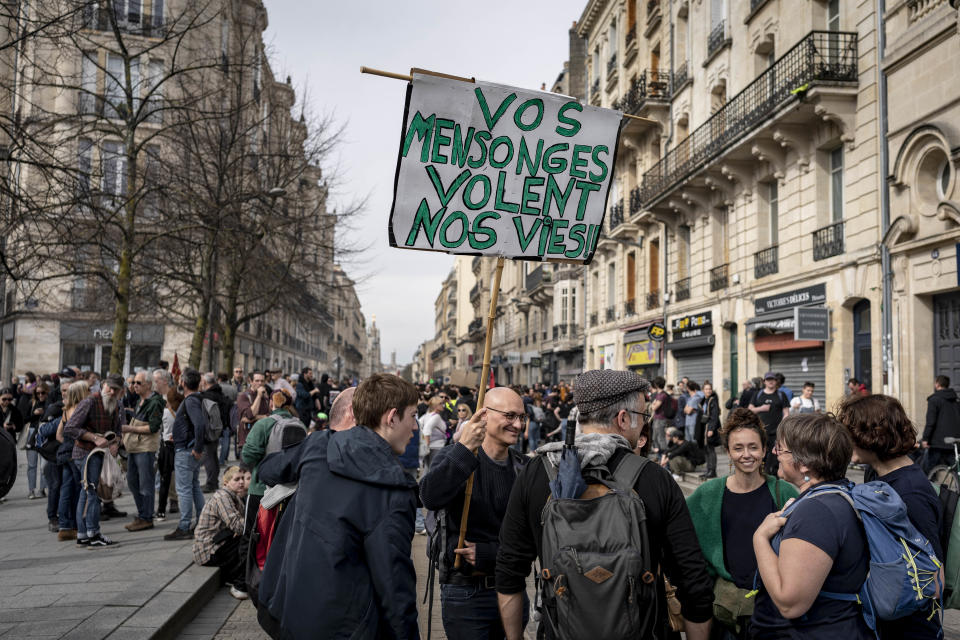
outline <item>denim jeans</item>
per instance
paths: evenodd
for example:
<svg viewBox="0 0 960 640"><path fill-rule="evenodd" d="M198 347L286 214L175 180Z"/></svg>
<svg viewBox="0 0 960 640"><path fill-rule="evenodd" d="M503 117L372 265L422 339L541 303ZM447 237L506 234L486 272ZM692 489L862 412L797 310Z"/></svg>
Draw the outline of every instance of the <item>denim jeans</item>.
<svg viewBox="0 0 960 640"><path fill-rule="evenodd" d="M529 451L535 451L539 443L540 435L540 423L536 421L531 420L528 427L529 435Z"/></svg>
<svg viewBox="0 0 960 640"><path fill-rule="evenodd" d="M47 516L49 521L54 521L58 520L58 509L60 496L61 480L61 471L58 465L48 461L44 461L43 472L48 491Z"/></svg>
<svg viewBox="0 0 960 640"><path fill-rule="evenodd" d="M38 466L42 460L39 456L39 454L35 448L26 449L27 465L27 473L28 489L29 493L35 493L37 489L37 476ZM33 447L36 440L37 429L31 428L28 432L27 441L30 446ZM47 485L46 480L41 471L39 490L43 490Z"/></svg>
<svg viewBox="0 0 960 640"><path fill-rule="evenodd" d="M77 470L81 485L80 495L77 506L77 524L78 538L95 537L100 531L100 519L101 505L97 490L104 460L102 452L89 455L86 459L77 459L72 460ZM86 483L83 483L85 460L87 470Z"/></svg>
<svg viewBox="0 0 960 640"><path fill-rule="evenodd" d="M198 517L204 505L204 499L199 480L199 474L201 466L201 461L194 458L192 449L180 449L175 452L174 470L176 479L176 484L180 513L180 518L178 528L185 531L190 529L194 507Z"/></svg>
<svg viewBox="0 0 960 640"><path fill-rule="evenodd" d="M81 476L73 462L56 466L61 472L61 480L58 512L59 530L78 529L77 515L78 511L78 503L81 491Z"/></svg>
<svg viewBox="0 0 960 640"><path fill-rule="evenodd" d="M560 419L561 439L564 443L566 440L566 435L568 423L568 419L565 418Z"/></svg>
<svg viewBox="0 0 960 640"><path fill-rule="evenodd" d="M137 506L138 516L141 520L152 521L154 514L155 482L155 452L141 452L137 453L129 453L127 459L127 480L129 488Z"/></svg>
<svg viewBox="0 0 960 640"><path fill-rule="evenodd" d="M466 586L441 583L442 622L448 640L485 640L505 637L498 608L497 593L495 589L482 589L477 586ZM526 626L529 615L529 603L526 594L523 594L523 625Z"/></svg>
<svg viewBox="0 0 960 640"><path fill-rule="evenodd" d="M231 441L231 430L228 428L224 428L221 435L219 442L220 451L219 456L219 464L221 468L226 465L228 459Z"/></svg>

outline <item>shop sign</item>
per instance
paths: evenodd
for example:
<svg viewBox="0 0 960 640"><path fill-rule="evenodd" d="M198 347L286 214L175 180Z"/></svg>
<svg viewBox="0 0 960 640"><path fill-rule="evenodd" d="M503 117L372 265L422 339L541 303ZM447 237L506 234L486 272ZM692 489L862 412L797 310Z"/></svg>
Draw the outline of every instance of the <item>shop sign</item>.
<svg viewBox="0 0 960 640"><path fill-rule="evenodd" d="M541 358L539 357L535 357L530 359L529 363L531 367L536 368L540 368L541 366Z"/></svg>
<svg viewBox="0 0 960 640"><path fill-rule="evenodd" d="M666 330L663 324L658 322L654 322L648 329L647 334L650 340L659 342L664 340L666 334Z"/></svg>
<svg viewBox="0 0 960 640"><path fill-rule="evenodd" d="M794 340L811 340L826 341L830 340L830 314L829 309L822 307L796 307L794 311Z"/></svg>
<svg viewBox="0 0 960 640"><path fill-rule="evenodd" d="M826 285L822 283L800 289L755 299L755 314L760 315L800 306L806 306L826 303Z"/></svg>
<svg viewBox="0 0 960 640"><path fill-rule="evenodd" d="M660 349L658 344L651 340L645 340L643 341L634 342L624 345L627 351L626 356L626 366L643 366L659 364L659 359Z"/></svg>
<svg viewBox="0 0 960 640"><path fill-rule="evenodd" d="M784 318L777 318L766 320L758 320L750 322L748 329L754 331L764 329L773 332L789 332L794 330L795 324L795 320L793 316Z"/></svg>
<svg viewBox="0 0 960 640"><path fill-rule="evenodd" d="M703 313L675 318L671 321L671 329L673 341L695 338L712 334L712 312L708 311Z"/></svg>
<svg viewBox="0 0 960 640"><path fill-rule="evenodd" d="M64 342L77 342L82 343L93 342L100 343L112 341L114 333L113 324L107 325L90 323L72 322L61 322L60 329L60 339ZM127 341L134 344L162 344L164 335L164 325L134 324L129 324L126 337Z"/></svg>

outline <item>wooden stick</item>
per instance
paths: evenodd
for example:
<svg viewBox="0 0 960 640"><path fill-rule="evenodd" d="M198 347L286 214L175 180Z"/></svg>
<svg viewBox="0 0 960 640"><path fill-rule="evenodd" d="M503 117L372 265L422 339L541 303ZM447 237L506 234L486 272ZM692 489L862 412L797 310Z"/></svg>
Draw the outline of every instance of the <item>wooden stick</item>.
<svg viewBox="0 0 960 640"><path fill-rule="evenodd" d="M476 406L479 412L483 403L488 379L490 366L493 329L502 274L504 266L504 257L498 257L491 293L491 299L487 321L487 327L480 383ZM464 549L468 516L474 481L474 473L471 473L465 485L464 502L462 511L457 549ZM454 568L459 569L463 558L457 553L454 564Z"/></svg>
<svg viewBox="0 0 960 640"><path fill-rule="evenodd" d="M466 78L458 76L416 68L411 69L411 74L403 74L375 69L364 66L361 66L361 73L363 73L401 80L408 81L412 81L413 73L418 73L467 82L475 82L475 78ZM654 119L646 118L624 113L623 117L642 122L655 125L660 123Z"/></svg>

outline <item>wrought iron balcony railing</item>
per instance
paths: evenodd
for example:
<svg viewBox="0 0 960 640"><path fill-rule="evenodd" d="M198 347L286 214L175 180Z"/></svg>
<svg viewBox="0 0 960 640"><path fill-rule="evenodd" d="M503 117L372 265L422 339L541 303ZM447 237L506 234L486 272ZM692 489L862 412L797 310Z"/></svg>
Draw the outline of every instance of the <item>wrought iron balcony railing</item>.
<svg viewBox="0 0 960 640"><path fill-rule="evenodd" d="M726 41L726 20L721 20L718 24L713 27L708 37L707 57L708 57L714 53L723 46Z"/></svg>
<svg viewBox="0 0 960 640"><path fill-rule="evenodd" d="M844 222L840 221L824 227L813 232L813 248L814 260L817 261L844 253Z"/></svg>
<svg viewBox="0 0 960 640"><path fill-rule="evenodd" d="M677 301L683 301L689 299L691 296L691 278L687 277L677 281L674 289Z"/></svg>
<svg viewBox="0 0 960 640"><path fill-rule="evenodd" d="M642 207L640 188L636 187L630 191L629 198L629 214L631 217L641 211Z"/></svg>
<svg viewBox="0 0 960 640"><path fill-rule="evenodd" d="M593 312L590 316L590 321L591 327L593 327L597 326L598 322L598 314L597 312Z"/></svg>
<svg viewBox="0 0 960 640"><path fill-rule="evenodd" d="M778 246L776 245L762 250L754 254L755 270L755 278L760 278L778 273Z"/></svg>
<svg viewBox="0 0 960 640"><path fill-rule="evenodd" d="M674 71L673 86L673 92L675 92L687 82L689 78L689 62L683 62L676 67Z"/></svg>
<svg viewBox="0 0 960 640"><path fill-rule="evenodd" d="M729 281L728 276L728 264L724 264L713 268L710 271L710 290L713 291L724 289L728 286Z"/></svg>
<svg viewBox="0 0 960 640"><path fill-rule="evenodd" d="M614 102L613 107L635 116L648 100L669 101L671 94L671 75L669 71L655 70L647 70L633 81L630 88L622 99Z"/></svg>
<svg viewBox="0 0 960 640"><path fill-rule="evenodd" d="M616 310L615 306L608 306L605 311L605 318L606 322L613 322L616 318Z"/></svg>
<svg viewBox="0 0 960 640"><path fill-rule="evenodd" d="M623 200L621 199L610 207L610 224L609 228L612 230L624 222L624 211Z"/></svg>
<svg viewBox="0 0 960 640"><path fill-rule="evenodd" d="M745 136L788 100L798 99L799 89L812 84L837 83L856 83L858 79L857 59L857 33L814 31L806 36L674 148L665 154L658 163L645 173L642 182L642 198L645 208L672 188L703 167Z"/></svg>
<svg viewBox="0 0 960 640"><path fill-rule="evenodd" d="M646 306L648 310L651 310L660 307L660 290L654 290L646 293Z"/></svg>
<svg viewBox="0 0 960 640"><path fill-rule="evenodd" d="M624 312L626 316L631 316L636 314L636 303L635 299L629 299L624 304Z"/></svg>

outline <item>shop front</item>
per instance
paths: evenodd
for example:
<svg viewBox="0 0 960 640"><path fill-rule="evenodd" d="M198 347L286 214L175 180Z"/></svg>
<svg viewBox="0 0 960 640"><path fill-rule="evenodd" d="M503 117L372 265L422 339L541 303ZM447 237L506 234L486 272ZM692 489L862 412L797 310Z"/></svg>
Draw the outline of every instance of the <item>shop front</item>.
<svg viewBox="0 0 960 640"><path fill-rule="evenodd" d="M74 322L60 322L61 367L67 366L96 371L102 376L108 373L112 348L113 324ZM164 336L164 325L132 324L128 326L123 376L139 370L155 368L160 360Z"/></svg>
<svg viewBox="0 0 960 640"><path fill-rule="evenodd" d="M713 363L715 337L711 310L701 313L673 318L670 323L671 340L666 344L666 349L671 353L676 364L676 379L686 377L702 385L705 380L713 381L714 374Z"/></svg>
<svg viewBox="0 0 960 640"><path fill-rule="evenodd" d="M646 379L651 381L661 373L661 343L650 339L648 333L649 324L627 332L624 335L625 364L627 369L634 371Z"/></svg>
<svg viewBox="0 0 960 640"><path fill-rule="evenodd" d="M801 392L804 382L812 382L815 386L814 397L818 399L822 406L826 407L826 362L825 345L830 339L830 310L825 306L826 296L826 284L819 284L761 298L755 300L755 317L747 320L747 331L754 334L753 344L758 355L766 357L768 370L782 374L785 378L785 385L797 394ZM762 370L753 375L764 375Z"/></svg>

